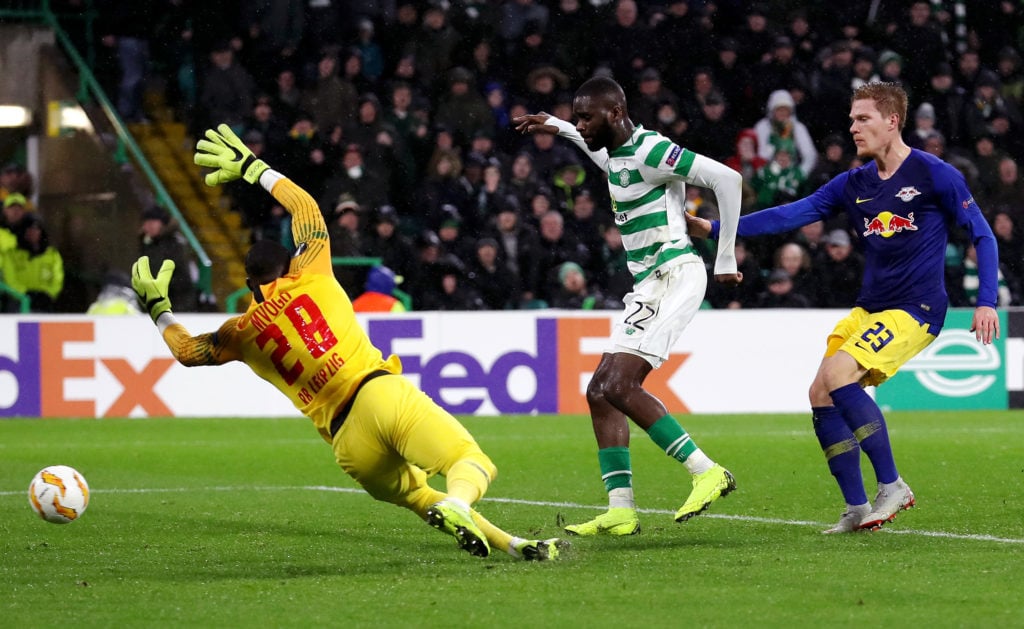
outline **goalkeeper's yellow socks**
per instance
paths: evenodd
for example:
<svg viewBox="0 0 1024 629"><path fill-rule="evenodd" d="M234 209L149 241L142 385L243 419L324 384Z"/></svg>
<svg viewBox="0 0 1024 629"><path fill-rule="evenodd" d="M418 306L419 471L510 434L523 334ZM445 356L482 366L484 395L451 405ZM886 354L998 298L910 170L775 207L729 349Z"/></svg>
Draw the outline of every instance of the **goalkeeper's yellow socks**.
<svg viewBox="0 0 1024 629"><path fill-rule="evenodd" d="M694 442L690 436L671 415L665 415L651 426L647 431L650 438L671 457L683 463L691 474L699 474L705 472L713 467L714 463Z"/></svg>

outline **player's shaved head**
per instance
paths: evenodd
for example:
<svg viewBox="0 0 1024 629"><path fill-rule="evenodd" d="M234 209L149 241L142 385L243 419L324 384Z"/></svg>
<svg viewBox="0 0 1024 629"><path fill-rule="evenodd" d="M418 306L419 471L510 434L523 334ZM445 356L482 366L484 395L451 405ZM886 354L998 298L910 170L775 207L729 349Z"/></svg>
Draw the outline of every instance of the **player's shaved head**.
<svg viewBox="0 0 1024 629"><path fill-rule="evenodd" d="M275 241L266 239L255 242L247 253L245 260L245 269L249 280L257 286L268 284L285 274L289 267L291 256L287 248Z"/></svg>
<svg viewBox="0 0 1024 629"><path fill-rule="evenodd" d="M610 78L604 77L594 77L584 82L578 89L576 93L576 98L586 97L600 102L609 108L616 105L626 108L626 97L623 89L617 82Z"/></svg>

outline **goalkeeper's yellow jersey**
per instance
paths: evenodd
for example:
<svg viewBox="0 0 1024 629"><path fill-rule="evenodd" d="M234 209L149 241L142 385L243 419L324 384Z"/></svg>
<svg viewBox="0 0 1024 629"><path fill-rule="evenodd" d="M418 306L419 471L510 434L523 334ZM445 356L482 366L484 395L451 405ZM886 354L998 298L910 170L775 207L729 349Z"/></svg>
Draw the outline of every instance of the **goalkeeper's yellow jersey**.
<svg viewBox="0 0 1024 629"><path fill-rule="evenodd" d="M310 195L288 179L282 178L273 186L272 195L293 215L292 230L297 247L288 274L261 288L264 299L260 304L254 299L244 315L227 320L217 332L192 337L180 323L168 326L162 335L174 355L185 366L221 364L240 359L257 374L283 392L302 413L309 417L325 440L331 441L330 422L350 400L365 377L372 372L382 370L397 374L402 372L398 357L393 355L386 360L358 324L349 298L333 275L326 224L318 207Z"/></svg>

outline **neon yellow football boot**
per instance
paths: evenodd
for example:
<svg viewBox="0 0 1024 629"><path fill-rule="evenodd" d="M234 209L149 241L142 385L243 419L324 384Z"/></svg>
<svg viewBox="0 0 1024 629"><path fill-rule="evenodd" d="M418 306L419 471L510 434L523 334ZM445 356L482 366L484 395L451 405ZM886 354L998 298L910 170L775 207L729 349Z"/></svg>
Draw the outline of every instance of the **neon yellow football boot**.
<svg viewBox="0 0 1024 629"><path fill-rule="evenodd" d="M446 501L440 501L429 508L426 513L428 523L435 528L455 537L460 548L475 556L488 557L490 550L489 543L483 533L473 520L471 514L466 510Z"/></svg>
<svg viewBox="0 0 1024 629"><path fill-rule="evenodd" d="M683 522L702 513L716 500L729 494L736 488L736 481L730 472L720 465L716 465L702 474L693 474L693 489L685 502L675 515L675 522Z"/></svg>
<svg viewBox="0 0 1024 629"><path fill-rule="evenodd" d="M561 552L569 548L570 542L556 538L552 538L545 540L523 540L513 546L514 555L527 561L554 561L559 559Z"/></svg>
<svg viewBox="0 0 1024 629"><path fill-rule="evenodd" d="M564 530L571 534L579 536L612 535L617 536L632 535L640 532L640 523L636 509L625 507L612 507L606 512L587 522L579 524L565 526Z"/></svg>

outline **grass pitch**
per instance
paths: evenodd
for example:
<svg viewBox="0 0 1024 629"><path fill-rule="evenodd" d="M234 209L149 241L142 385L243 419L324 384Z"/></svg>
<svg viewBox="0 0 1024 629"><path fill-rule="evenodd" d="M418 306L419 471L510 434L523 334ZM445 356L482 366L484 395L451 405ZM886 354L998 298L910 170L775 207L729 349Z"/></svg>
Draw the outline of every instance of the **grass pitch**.
<svg viewBox="0 0 1024 629"><path fill-rule="evenodd" d="M888 420L900 470L915 491L919 505L881 532L825 537L819 532L837 519L843 507L805 416L682 416L682 423L709 454L735 472L739 489L699 518L677 525L671 518L690 488L684 468L663 455L641 431L633 434L634 485L642 512L643 533L627 538L577 538L561 563L523 563L497 551L485 560L472 557L408 512L370 499L335 466L330 450L305 419L31 420L0 420L0 623L5 627L134 627L491 626L495 627L850 626L912 623L919 626L1024 626L1024 507L1024 414L1019 412L891 413ZM464 418L500 472L480 510L497 524L519 536L561 536L560 521L583 521L602 511L606 502L588 418L579 417ZM94 493L82 520L61 527L38 520L25 499L28 482L40 468L54 464L72 465L85 475Z"/></svg>

